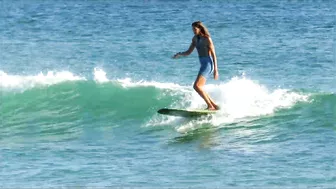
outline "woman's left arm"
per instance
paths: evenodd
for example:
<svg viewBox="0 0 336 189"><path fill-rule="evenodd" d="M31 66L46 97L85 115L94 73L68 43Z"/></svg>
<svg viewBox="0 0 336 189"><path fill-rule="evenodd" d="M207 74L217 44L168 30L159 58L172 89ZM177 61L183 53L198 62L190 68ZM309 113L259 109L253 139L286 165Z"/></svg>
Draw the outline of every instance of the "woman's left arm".
<svg viewBox="0 0 336 189"><path fill-rule="evenodd" d="M209 55L212 56L214 63L213 61L214 65L214 78L215 80L218 79L218 74L219 76L218 72L217 63L217 59L215 51L215 47L213 43L211 38L210 37L208 38L209 44Z"/></svg>

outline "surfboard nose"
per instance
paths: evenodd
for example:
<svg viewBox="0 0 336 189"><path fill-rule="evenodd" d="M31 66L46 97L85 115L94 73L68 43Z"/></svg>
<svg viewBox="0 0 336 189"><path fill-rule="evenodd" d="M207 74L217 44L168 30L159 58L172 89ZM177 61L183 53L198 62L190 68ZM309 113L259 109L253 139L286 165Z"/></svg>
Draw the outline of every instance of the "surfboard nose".
<svg viewBox="0 0 336 189"><path fill-rule="evenodd" d="M157 112L161 114L168 114L169 110L170 109L164 108L161 109L160 108Z"/></svg>

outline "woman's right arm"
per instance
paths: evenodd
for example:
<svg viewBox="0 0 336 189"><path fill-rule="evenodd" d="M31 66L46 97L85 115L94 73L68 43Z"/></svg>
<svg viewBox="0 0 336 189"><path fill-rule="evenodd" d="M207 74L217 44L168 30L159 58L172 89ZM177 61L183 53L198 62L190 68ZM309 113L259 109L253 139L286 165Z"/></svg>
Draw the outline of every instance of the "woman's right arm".
<svg viewBox="0 0 336 189"><path fill-rule="evenodd" d="M174 55L173 58L177 58L181 56L187 56L191 54L195 48L196 47L195 36L194 36L192 40L192 42L189 47L187 51L183 52L179 52Z"/></svg>

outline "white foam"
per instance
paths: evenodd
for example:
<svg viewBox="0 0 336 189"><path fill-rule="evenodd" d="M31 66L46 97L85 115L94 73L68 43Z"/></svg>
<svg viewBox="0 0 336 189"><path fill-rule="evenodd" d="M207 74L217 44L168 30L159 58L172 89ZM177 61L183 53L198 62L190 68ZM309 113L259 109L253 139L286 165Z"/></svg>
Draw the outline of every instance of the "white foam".
<svg viewBox="0 0 336 189"><path fill-rule="evenodd" d="M228 115L233 118L240 118L250 116L257 116L271 114L276 110L280 108L286 108L292 106L299 101L308 101L308 95L301 94L294 92L292 92L287 89L277 89L273 91L268 90L265 86L261 85L254 81L245 78L241 78L235 77L228 82L217 86L209 86L210 93L214 93L214 97L219 103L222 108L221 112L224 112Z"/></svg>
<svg viewBox="0 0 336 189"><path fill-rule="evenodd" d="M291 91L287 89L276 89L272 91L255 81L243 77L233 77L230 81L216 85L212 84L206 85L205 89L217 104L221 106L221 110L216 114L210 117L212 119L206 118L198 121L180 125L176 130L180 132L187 132L188 130L192 130L205 123L209 123L212 125L217 126L238 121L244 119L248 118L252 119L260 116L273 114L277 110L283 108L289 108L293 106L298 102L303 101L308 101L309 95ZM203 109L207 107L204 101L195 91L192 90L185 94L185 99L178 105L182 106L175 108L198 109Z"/></svg>
<svg viewBox="0 0 336 189"><path fill-rule="evenodd" d="M181 92L190 92L190 88L185 86L182 86L178 84L172 83L165 83L153 81L146 81L142 80L138 81L132 81L132 79L130 78L125 78L123 79L117 79L117 83L118 81L122 86L126 88L133 87L153 87L161 89L179 90Z"/></svg>
<svg viewBox="0 0 336 189"><path fill-rule="evenodd" d="M104 83L109 81L106 76L106 73L103 69L99 68L94 68L94 74L93 72L94 76L94 80L98 83Z"/></svg>
<svg viewBox="0 0 336 189"><path fill-rule="evenodd" d="M49 71L45 74L44 75L41 71L39 74L35 75L22 76L20 75L10 75L2 71L0 71L0 88L7 90L24 90L32 88L36 86L51 85L67 81L70 81L85 80L85 78L77 76L76 76L72 73L67 71L63 71L59 72Z"/></svg>
<svg viewBox="0 0 336 189"><path fill-rule="evenodd" d="M95 67L93 71L94 79L95 82L100 83L112 82L120 85L125 88L140 87L153 87L161 89L168 89L172 90L185 91L185 92L190 91L190 88L188 87L173 83L166 83L154 81L150 81L140 80L136 81L128 77L124 78L114 78L110 80L107 77L108 72L107 74L102 68Z"/></svg>

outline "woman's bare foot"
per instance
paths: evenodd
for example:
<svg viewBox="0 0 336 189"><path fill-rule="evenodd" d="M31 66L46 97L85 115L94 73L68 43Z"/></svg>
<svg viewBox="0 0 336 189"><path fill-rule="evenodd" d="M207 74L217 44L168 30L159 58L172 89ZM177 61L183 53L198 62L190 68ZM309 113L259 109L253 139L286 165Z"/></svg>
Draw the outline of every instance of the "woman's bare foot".
<svg viewBox="0 0 336 189"><path fill-rule="evenodd" d="M220 110L220 106L216 105L214 105L214 107L216 110Z"/></svg>
<svg viewBox="0 0 336 189"><path fill-rule="evenodd" d="M216 110L220 110L220 107L217 105L216 105L209 107L209 106L205 109L207 110L211 110L215 111Z"/></svg>
<svg viewBox="0 0 336 189"><path fill-rule="evenodd" d="M214 107L207 107L206 110L210 110L213 111L218 110Z"/></svg>

